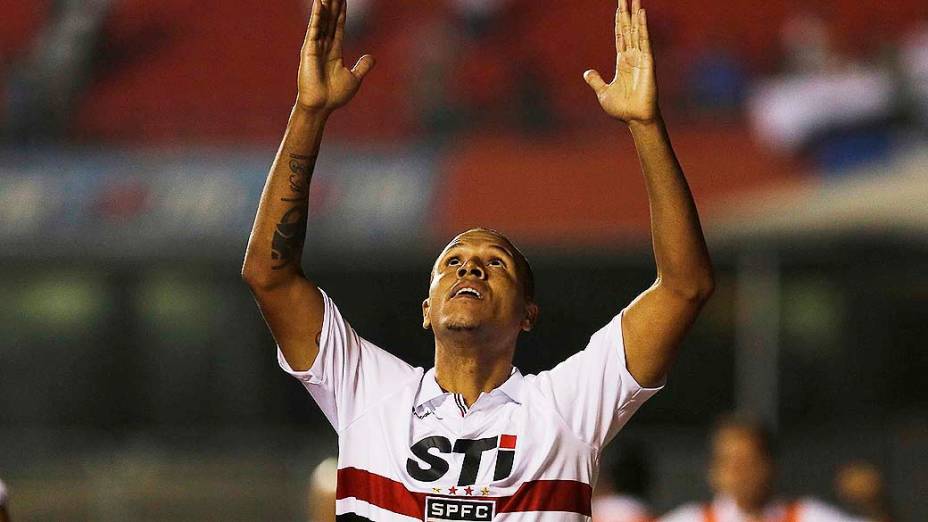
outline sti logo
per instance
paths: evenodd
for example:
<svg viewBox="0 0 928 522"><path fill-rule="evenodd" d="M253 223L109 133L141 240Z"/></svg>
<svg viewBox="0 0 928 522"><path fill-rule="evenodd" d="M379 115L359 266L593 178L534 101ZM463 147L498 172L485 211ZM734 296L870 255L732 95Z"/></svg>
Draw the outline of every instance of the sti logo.
<svg viewBox="0 0 928 522"><path fill-rule="evenodd" d="M409 448L416 458L407 458L406 471L416 480L424 482L434 482L443 477L450 470L450 464L440 454L463 453L464 457L457 486L475 485L483 454L490 450L497 450L493 481L506 479L512 472L517 436L505 434L499 436L473 440L469 439L457 439L452 446L451 440L443 436L432 436L424 438Z"/></svg>
<svg viewBox="0 0 928 522"><path fill-rule="evenodd" d="M426 497L425 522L466 521L488 522L493 520L495 513L495 505L494 501L465 500L435 497Z"/></svg>

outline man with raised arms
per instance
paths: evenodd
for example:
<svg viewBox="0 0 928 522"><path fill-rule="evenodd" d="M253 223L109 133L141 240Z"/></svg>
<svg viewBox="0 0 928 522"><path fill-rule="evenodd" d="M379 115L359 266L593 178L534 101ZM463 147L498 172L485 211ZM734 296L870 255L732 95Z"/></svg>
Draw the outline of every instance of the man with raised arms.
<svg viewBox="0 0 928 522"><path fill-rule="evenodd" d="M316 0L302 49L297 97L282 143L265 185L242 270L278 346L279 366L302 382L340 436L336 509L340 520L488 520L589 521L591 489L596 479L601 451L645 400L657 392L675 358L679 344L713 289L713 273L694 203L660 115L645 12L635 0L630 8L621 0L616 15L617 74L609 84L594 70L583 74L607 114L627 126L637 148L649 198L657 279L650 287L594 334L586 347L551 370L527 376L511 365L519 334L532 328L538 316L532 271L523 254L505 236L488 229L472 229L457 236L440 254L431 272L428 296L422 303L423 326L435 334L435 366L431 369L414 368L359 336L344 319L333 301L303 274L300 263L304 243L310 181L327 119L354 96L375 62L366 54L351 68L344 66L342 54L346 9L345 0Z"/></svg>

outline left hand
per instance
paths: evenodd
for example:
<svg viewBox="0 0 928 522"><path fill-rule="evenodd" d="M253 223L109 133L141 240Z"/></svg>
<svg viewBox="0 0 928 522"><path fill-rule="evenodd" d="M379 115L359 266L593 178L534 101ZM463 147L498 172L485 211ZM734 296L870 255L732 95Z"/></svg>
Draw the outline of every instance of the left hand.
<svg viewBox="0 0 928 522"><path fill-rule="evenodd" d="M584 73L584 78L594 91L603 109L607 114L628 124L635 123L651 123L659 118L659 110L657 100L657 89L645 10L640 8L640 0L633 0L631 14L628 9L627 0L620 0L616 15L615 30L617 58L615 75L611 83L607 84L597 71L591 69Z"/></svg>

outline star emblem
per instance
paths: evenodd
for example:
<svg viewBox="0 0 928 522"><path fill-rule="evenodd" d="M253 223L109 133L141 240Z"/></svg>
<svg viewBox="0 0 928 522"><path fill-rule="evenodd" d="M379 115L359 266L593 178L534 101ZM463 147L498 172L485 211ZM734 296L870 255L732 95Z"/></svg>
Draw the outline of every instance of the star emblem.
<svg viewBox="0 0 928 522"><path fill-rule="evenodd" d="M441 493L441 488L437 487L434 487L432 488L433 492L437 493Z"/></svg>
<svg viewBox="0 0 928 522"><path fill-rule="evenodd" d="M483 487L480 491L482 496L489 496L490 491L488 487Z"/></svg>
<svg viewBox="0 0 928 522"><path fill-rule="evenodd" d="M448 490L451 495L456 495L457 491L457 488L453 486L448 489Z"/></svg>
<svg viewBox="0 0 928 522"><path fill-rule="evenodd" d="M464 488L464 492L469 496L473 494L473 487L472 489L469 485L468 487Z"/></svg>

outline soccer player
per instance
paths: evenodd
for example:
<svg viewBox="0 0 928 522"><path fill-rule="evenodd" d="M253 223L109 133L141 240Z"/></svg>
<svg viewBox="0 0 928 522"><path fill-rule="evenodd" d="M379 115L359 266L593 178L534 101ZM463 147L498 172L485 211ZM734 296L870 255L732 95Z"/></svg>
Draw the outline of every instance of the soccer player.
<svg viewBox="0 0 928 522"><path fill-rule="evenodd" d="M805 498L787 501L776 498L774 487L775 467L771 436L763 426L749 420L732 417L723 419L716 428L711 439L711 461L709 471L709 481L716 497L708 504L686 504L661 518L659 522L863 522L813 498Z"/></svg>
<svg viewBox="0 0 928 522"><path fill-rule="evenodd" d="M583 74L607 115L627 126L637 147L650 203L657 278L653 285L592 336L587 347L549 371L527 376L511 365L518 335L533 328L538 316L532 271L523 254L504 236L489 229L470 229L451 240L434 263L427 297L422 304L423 326L434 333L436 363L432 369L415 368L362 338L345 320L332 300L304 275L300 263L304 243L310 181L327 119L354 96L375 61L366 54L350 69L343 64L342 51L346 8L344 0L316 1L301 53L296 104L260 201L242 272L277 343L279 366L302 382L340 436L336 509L340 520L432 520L589 521L591 494L602 450L641 405L661 387L681 341L714 288L713 273L693 200L671 146L659 110L646 15L636 0L631 9L621 0L616 15L617 71L609 84L594 70Z"/></svg>

